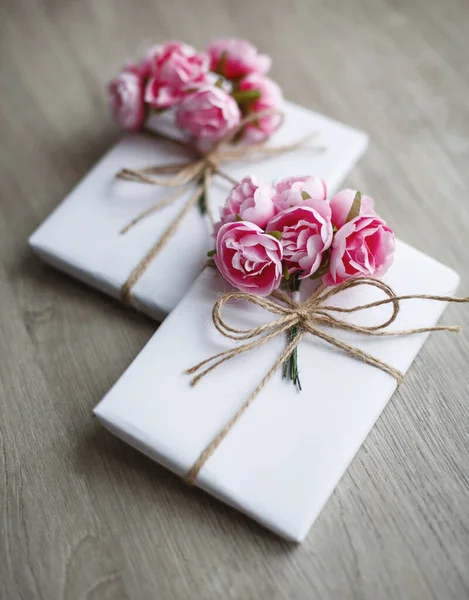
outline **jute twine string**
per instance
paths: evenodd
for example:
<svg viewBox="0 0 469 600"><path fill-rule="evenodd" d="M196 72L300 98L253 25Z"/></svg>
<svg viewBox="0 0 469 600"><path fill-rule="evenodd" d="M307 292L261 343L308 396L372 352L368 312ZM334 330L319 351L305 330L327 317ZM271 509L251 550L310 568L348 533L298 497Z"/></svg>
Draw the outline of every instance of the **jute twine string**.
<svg viewBox="0 0 469 600"><path fill-rule="evenodd" d="M280 126L284 120L283 112L269 110L259 113L254 113L244 118L236 130L232 131L213 146L209 152L204 153L194 144L173 138L164 134L146 130L147 133L158 139L175 144L194 156L186 161L153 166L140 169L123 169L117 173L117 177L124 180L172 188L177 190L153 206L140 213L123 228L120 233L125 234L141 221L157 211L172 204L185 194L192 185L196 185L194 192L160 237L133 270L122 287L120 293L121 300L129 303L133 288L157 255L176 231L183 220L192 207L200 201L213 226L215 219L210 207L209 191L212 178L216 175L233 184L239 183L221 168L222 164L238 160L250 161L263 160L267 158L284 154L306 147L309 142L318 135L316 131L292 143L268 148L265 142L247 146L229 144L242 130L249 123L268 116L277 115L281 117ZM325 149L318 146L308 146L308 148L319 152Z"/></svg>
<svg viewBox="0 0 469 600"><path fill-rule="evenodd" d="M332 334L322 330L323 326L376 337L402 336L434 331L460 332L460 326L438 326L389 331L382 330L395 321L398 315L401 301L411 299L419 299L445 302L462 303L469 303L469 297L463 298L448 296L426 295L409 295L397 296L389 285L378 279L365 277L348 280L334 287L321 286L303 302L297 302L281 291L276 291L268 299L239 291L227 292L219 297L213 308L212 315L214 325L223 336L238 341L252 340L246 343L216 354L187 370L187 374L196 374L191 381L192 386L196 385L202 378L218 366L236 356L262 346L274 338L285 333L294 325L298 328L298 335L288 342L287 346L248 398L212 441L205 448L185 478L186 482L193 485L204 465L253 402L276 371L287 360L306 334L309 333L321 339L351 356L383 371L394 377L399 385L403 379L403 373L392 366L368 353L337 338ZM222 309L228 302L244 300L261 307L278 317L274 320L252 328L246 329L234 328L222 318ZM371 286L383 291L387 298L365 304L347 308L342 308L329 305L325 302L334 295L357 286ZM392 303L392 313L390 317L377 325L363 326L349 322L331 313L349 314Z"/></svg>

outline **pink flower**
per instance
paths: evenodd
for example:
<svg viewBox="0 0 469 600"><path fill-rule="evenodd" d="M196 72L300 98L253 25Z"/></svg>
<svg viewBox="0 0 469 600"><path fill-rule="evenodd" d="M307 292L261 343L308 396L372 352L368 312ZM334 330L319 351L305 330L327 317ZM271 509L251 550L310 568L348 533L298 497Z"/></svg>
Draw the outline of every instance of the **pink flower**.
<svg viewBox="0 0 469 600"><path fill-rule="evenodd" d="M210 57L210 69L229 79L236 79L252 73L266 74L269 70L271 65L271 60L269 56L263 54L259 54L256 48L246 40L230 38L216 40L208 46L207 51Z"/></svg>
<svg viewBox="0 0 469 600"><path fill-rule="evenodd" d="M282 274L282 247L279 241L274 237L264 233L260 227L248 222L241 221L224 224L219 230L216 242L216 253L214 260L223 277L232 285L242 291L263 296L267 296L280 285Z"/></svg>
<svg viewBox="0 0 469 600"><path fill-rule="evenodd" d="M318 199L321 201L326 201L327 195L327 190L325 182L317 176L297 176L283 179L274 185L274 193L273 200L276 207L276 211L280 212L293 206L309 206L316 209Z"/></svg>
<svg viewBox="0 0 469 600"><path fill-rule="evenodd" d="M315 273L320 266L324 252L331 246L333 238L333 231L331 221L331 211L328 203L322 200L316 200L316 208L305 206L298 206L290 208L280 213L270 220L266 228L267 232L279 231L281 235L280 242L283 248L284 262L290 274L300 271L300 279L308 277Z"/></svg>
<svg viewBox="0 0 469 600"><path fill-rule="evenodd" d="M143 98L143 88L142 81L138 74L133 72L124 70L115 77L109 84L109 94L111 107L115 118L119 125L128 130L137 130L141 128L145 118L145 114Z"/></svg>
<svg viewBox="0 0 469 600"><path fill-rule="evenodd" d="M233 98L220 88L213 86L204 86L185 97L178 107L176 114L176 120L177 126L187 131L199 139L215 142L220 140L236 129L241 119L241 114L238 106Z"/></svg>
<svg viewBox="0 0 469 600"><path fill-rule="evenodd" d="M256 73L252 73L241 80L239 84L239 92L260 92L260 98L240 104L244 114L272 112L273 114L261 117L250 123L244 127L242 140L248 143L257 143L263 141L279 128L281 121L281 116L279 110L283 100L282 92L279 86L269 78Z"/></svg>
<svg viewBox="0 0 469 600"><path fill-rule="evenodd" d="M392 263L395 246L395 236L390 227L379 217L372 215L361 215L344 224L335 234L330 257L330 271L322 278L325 284L331 286L338 284L352 277L363 276L372 276L379 277L385 274Z"/></svg>
<svg viewBox="0 0 469 600"><path fill-rule="evenodd" d="M264 229L267 223L275 214L275 208L272 199L272 191L271 187L258 180L255 176L247 176L239 183L234 186L231 191L224 206L220 208L220 226L228 222L234 222L238 216L242 221L248 221Z"/></svg>
<svg viewBox="0 0 469 600"><path fill-rule="evenodd" d="M179 42L169 42L151 49L142 63L141 68L143 73L148 73L149 79L146 85L145 94L145 101L154 107L160 109L168 108L183 98L189 89L199 86L207 81L209 61L208 56L204 53L198 53L191 47Z"/></svg>
<svg viewBox="0 0 469 600"><path fill-rule="evenodd" d="M344 225L356 195L358 191L349 189L345 189L332 197L329 202L332 210L332 223L338 229ZM361 195L361 199L360 214L374 215L374 200L370 197L365 195Z"/></svg>

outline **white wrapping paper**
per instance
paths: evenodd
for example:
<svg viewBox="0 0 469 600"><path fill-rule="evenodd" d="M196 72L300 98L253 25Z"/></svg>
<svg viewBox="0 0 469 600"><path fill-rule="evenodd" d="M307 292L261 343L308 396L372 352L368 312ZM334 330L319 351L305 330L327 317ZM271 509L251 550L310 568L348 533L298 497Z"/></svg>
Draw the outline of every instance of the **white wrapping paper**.
<svg viewBox="0 0 469 600"><path fill-rule="evenodd" d="M173 191L161 187L117 180L114 175L123 167L137 168L187 159L176 146L136 134L128 136L111 149L29 239L30 245L43 259L56 267L114 297L118 297L121 288L132 271L162 234L187 200L189 192L173 204L153 214L124 235L120 235L120 230L141 212L152 206ZM366 148L368 140L365 134L318 114L287 102L284 108L285 122L280 131L273 136L272 145L291 143L312 132L318 132L317 143L327 148L321 155L304 149L281 156L251 163L240 162L223 165L223 169L237 180L252 172L269 183L286 176L310 174L324 177L331 192L337 189ZM157 319L163 319L183 296L199 273L208 252L213 246L209 221L194 208L133 288L131 305ZM218 216L218 206L225 201L230 185L217 177L212 184L210 201L214 214Z"/></svg>
<svg viewBox="0 0 469 600"><path fill-rule="evenodd" d="M202 469L196 485L242 511L285 538L296 541L302 540L396 388L396 382L390 375L357 360L307 334L298 347L298 356L303 392L298 392L292 383L282 380L280 368ZM262 347L235 357L217 368L192 388L184 371L201 360L236 344L220 334L212 324L211 311L218 294L229 288L214 269L206 269L158 330L142 352L96 408L95 413L102 424L122 439L181 476L187 474L201 452L237 411L267 372L285 347L285 336L281 335ZM398 242L395 261L385 279L398 294L453 294L460 279L455 272L402 242ZM429 334L390 338L373 338L334 329L335 335L406 372ZM420 300L402 301L398 318L390 327L397 330L435 325L445 307L445 303ZM252 327L273 318L266 310L243 302L226 307L223 317L235 327ZM340 306L354 306L381 298L383 294L372 288L364 286L343 292L332 300ZM383 306L355 315L355 323L375 324L391 311Z"/></svg>

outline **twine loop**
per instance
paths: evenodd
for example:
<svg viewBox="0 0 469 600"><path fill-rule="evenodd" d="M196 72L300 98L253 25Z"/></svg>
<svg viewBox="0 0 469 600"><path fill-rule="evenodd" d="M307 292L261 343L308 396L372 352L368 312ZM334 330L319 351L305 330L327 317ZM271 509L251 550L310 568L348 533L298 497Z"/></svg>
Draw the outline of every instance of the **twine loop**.
<svg viewBox="0 0 469 600"><path fill-rule="evenodd" d="M258 348L277 336L285 333L292 327L297 326L297 335L288 340L286 347L256 388L233 416L212 441L205 448L185 478L187 483L194 484L200 471L207 461L255 399L279 367L285 363L306 334L310 334L341 350L353 358L364 362L387 373L396 379L399 386L404 377L402 372L391 365L333 335L327 328L353 332L361 335L381 337L410 335L434 331L459 332L461 328L457 326L438 326L389 331L384 329L396 320L402 300L417 299L458 303L469 303L469 297L463 298L448 296L424 295L411 295L397 296L391 287L383 281L370 277L356 277L332 287L321 286L303 302L297 302L281 291L276 291L267 298L239 291L232 291L222 294L217 300L213 308L212 315L214 326L225 337L244 343L214 355L187 370L187 374L194 375L191 381L193 387L206 375L223 363L245 352ZM245 301L263 308L277 317L263 324L246 329L234 327L221 315L226 303L234 301ZM358 286L370 286L384 292L385 298L377 301L350 307L338 307L326 303L335 295ZM375 325L359 325L339 316L367 310L388 304L392 306L391 315Z"/></svg>

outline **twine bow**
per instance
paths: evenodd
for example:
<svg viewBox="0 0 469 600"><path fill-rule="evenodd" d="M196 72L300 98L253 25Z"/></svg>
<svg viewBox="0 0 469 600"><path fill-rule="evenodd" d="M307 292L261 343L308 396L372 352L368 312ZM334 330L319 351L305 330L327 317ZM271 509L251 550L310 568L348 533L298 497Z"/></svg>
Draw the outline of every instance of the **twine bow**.
<svg viewBox="0 0 469 600"><path fill-rule="evenodd" d="M269 110L259 113L254 113L244 118L237 129L228 134L213 146L209 152L204 153L195 144L175 139L164 134L146 130L148 134L158 139L173 143L191 153L193 157L186 161L137 169L124 168L117 173L117 177L124 180L172 188L177 190L133 219L120 231L121 235L126 233L145 218L178 200L191 186L196 185L193 193L160 237L133 270L121 289L120 296L122 301L128 303L134 286L157 255L176 231L188 212L198 203L203 213L207 214L213 226L215 220L209 204L209 190L212 178L217 175L232 184L239 183L220 167L224 163L241 159L250 161L259 160L291 152L306 146L318 134L314 132L292 143L274 147L267 146L265 142L247 146L229 144L233 139L240 135L247 124L278 113L281 118L280 127L284 119L284 114ZM310 146L310 148L319 152L325 149L318 146Z"/></svg>
<svg viewBox="0 0 469 600"><path fill-rule="evenodd" d="M239 409L218 434L205 448L185 478L187 483L194 484L200 471L207 461L255 399L279 367L285 363L306 334L309 333L321 339L351 356L383 371L394 377L399 385L403 379L403 373L392 366L368 353L337 338L321 328L325 326L368 336L400 336L435 331L445 331L458 332L462 329L458 326L438 326L408 329L397 331L385 331L384 328L394 322L398 315L400 307L400 301L410 299L421 299L446 302L463 303L469 302L469 297L459 298L448 296L424 295L412 295L396 296L391 287L382 281L374 278L357 278L348 280L334 287L320 287L303 302L297 302L281 291L274 292L268 299L251 294L237 291L227 292L219 297L213 308L212 315L214 325L223 336L238 341L251 341L219 353L199 363L185 372L189 374L196 374L191 381L191 385L195 385L208 373L223 363L238 355L260 347L272 339L287 332L293 326L297 326L297 335L289 341L286 347L259 384ZM222 309L229 301L244 300L261 307L278 317L274 320L249 329L241 329L231 326L222 316ZM362 285L376 287L388 296L384 299L353 307L344 308L328 305L326 301L340 292ZM392 304L392 315L380 324L369 326L356 325L331 313L348 314L384 305Z"/></svg>

